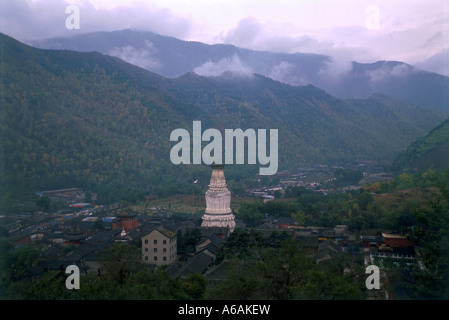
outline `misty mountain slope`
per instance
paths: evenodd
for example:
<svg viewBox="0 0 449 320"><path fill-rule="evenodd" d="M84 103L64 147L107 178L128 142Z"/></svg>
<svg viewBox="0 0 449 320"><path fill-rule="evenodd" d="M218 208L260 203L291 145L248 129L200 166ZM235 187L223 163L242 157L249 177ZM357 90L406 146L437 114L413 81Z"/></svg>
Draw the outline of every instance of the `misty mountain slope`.
<svg viewBox="0 0 449 320"><path fill-rule="evenodd" d="M444 114L436 109L424 109L403 101L398 101L379 94L367 99L342 100L334 97L322 90L311 85L302 87L292 86L258 75L244 75L227 72L217 77L202 77L191 73L182 77L171 80L172 86L165 87L180 99L191 104L209 115L216 128L223 130L229 127L279 129L279 145L282 163L292 165L304 163L315 163L319 162L334 163L367 159L388 160L397 152L399 146L413 136L420 137L426 134L431 128L428 124L439 123Z"/></svg>
<svg viewBox="0 0 449 320"><path fill-rule="evenodd" d="M300 68L303 73L309 76L318 72L324 62L328 62L328 57L320 55L304 54L290 54L263 52L244 49L224 44L209 45L192 41L184 41L171 37L163 36L150 32L145 32L133 30L123 30L111 32L97 32L73 36L31 41L28 43L35 47L47 49L64 49L85 52L97 51L106 54L118 57L128 62L170 78L175 78L192 71L204 75L218 75L230 68L234 71L239 70L246 70L251 73L267 74L274 72L273 68L282 64L293 64Z"/></svg>
<svg viewBox="0 0 449 320"><path fill-rule="evenodd" d="M66 49L85 52L96 51L109 55L116 56L128 62L170 78L178 77L191 71L204 76L217 76L226 71L260 74L291 85L304 85L311 84L322 89L339 98L368 98L375 93L382 93L397 99L401 99L420 106L438 108L449 114L449 98L448 94L449 78L433 73L425 72L402 62L381 61L373 63L364 63L350 62L340 63L325 55L299 53L291 54L250 50L222 44L212 45L186 41L149 32L130 30L109 32L97 32L74 36L30 41L31 46L48 49Z"/></svg>
<svg viewBox="0 0 449 320"><path fill-rule="evenodd" d="M361 100L344 100L336 98L313 86L298 87L285 84L260 75L227 73L217 77L205 77L192 73L171 80L113 57L97 53L85 53L63 50L42 50L25 45L0 33L0 106L1 163L0 167L1 193L79 186L105 194L118 194L121 188L154 192L163 189L192 192L191 182L201 176L205 182L210 173L206 165L173 165L170 160L170 149L176 143L170 142L170 133L177 128L185 128L192 133L192 120L202 120L202 128L231 129L279 129L279 169L319 163L330 164L369 159L380 160L392 160L398 152L441 122L443 113L436 109L425 109L384 96ZM248 178L258 171L259 165L247 167L228 165L227 172L230 181Z"/></svg>
<svg viewBox="0 0 449 320"><path fill-rule="evenodd" d="M398 99L405 100L424 107L436 107L447 112L449 111L449 78L438 74L420 71L419 69L401 62L389 61L379 61L375 63L367 64L353 63L353 67L349 75L343 77L343 81L336 85L335 91L346 97L365 97L373 92L379 92Z"/></svg>

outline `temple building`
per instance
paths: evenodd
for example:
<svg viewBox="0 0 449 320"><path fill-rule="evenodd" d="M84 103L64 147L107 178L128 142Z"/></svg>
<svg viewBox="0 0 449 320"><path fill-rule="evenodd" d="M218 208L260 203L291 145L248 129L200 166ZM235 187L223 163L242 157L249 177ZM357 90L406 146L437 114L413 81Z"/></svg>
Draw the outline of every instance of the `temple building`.
<svg viewBox="0 0 449 320"><path fill-rule="evenodd" d="M213 165L209 188L205 194L206 200L206 208L205 213L202 218L203 221L201 226L204 227L220 228L227 227L230 233L234 231L235 227L234 215L232 213L230 206L231 194L227 186L223 170L223 165Z"/></svg>

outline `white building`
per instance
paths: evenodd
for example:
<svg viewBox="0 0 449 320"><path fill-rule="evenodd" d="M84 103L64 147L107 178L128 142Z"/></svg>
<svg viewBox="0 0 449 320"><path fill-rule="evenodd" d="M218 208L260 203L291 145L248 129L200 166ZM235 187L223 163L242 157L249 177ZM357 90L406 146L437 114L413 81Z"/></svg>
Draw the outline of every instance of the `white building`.
<svg viewBox="0 0 449 320"><path fill-rule="evenodd" d="M234 232L235 226L234 216L230 208L231 194L227 187L227 186L223 170L223 165L212 165L212 172L209 187L205 195L206 199L206 208L205 213L202 218L202 227L228 227L230 232Z"/></svg>

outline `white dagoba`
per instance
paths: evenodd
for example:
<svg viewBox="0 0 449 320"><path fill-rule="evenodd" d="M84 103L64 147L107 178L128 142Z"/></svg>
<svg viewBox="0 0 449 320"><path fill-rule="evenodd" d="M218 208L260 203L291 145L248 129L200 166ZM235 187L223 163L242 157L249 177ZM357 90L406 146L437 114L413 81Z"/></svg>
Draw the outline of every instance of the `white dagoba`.
<svg viewBox="0 0 449 320"><path fill-rule="evenodd" d="M227 186L223 170L224 166L222 165L213 165L209 188L205 194L206 200L206 208L205 213L202 218L202 227L229 227L229 232L233 232L235 228L234 216L230 208L231 194L227 187Z"/></svg>

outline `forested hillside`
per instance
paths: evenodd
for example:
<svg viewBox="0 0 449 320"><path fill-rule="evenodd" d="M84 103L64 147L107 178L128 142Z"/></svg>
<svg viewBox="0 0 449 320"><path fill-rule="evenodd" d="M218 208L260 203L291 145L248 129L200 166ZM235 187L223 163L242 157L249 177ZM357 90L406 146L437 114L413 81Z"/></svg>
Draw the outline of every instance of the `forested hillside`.
<svg viewBox="0 0 449 320"><path fill-rule="evenodd" d="M394 160L394 167L398 170L422 170L420 171L431 169L445 169L449 168L449 118L442 122L442 123L432 130L429 134L413 143Z"/></svg>
<svg viewBox="0 0 449 320"><path fill-rule="evenodd" d="M161 181L163 172L166 179L176 178L177 166L168 166L168 157L170 145L169 138L171 127L185 126L181 111L171 97L155 87L136 81L140 69L131 67L134 77L128 75L128 66L117 59L96 53L86 54L71 52L37 50L20 44L2 35L1 50L1 93L2 180L3 192L33 191L77 185L107 194L126 188L142 190L153 190ZM158 76L146 72L146 78Z"/></svg>
<svg viewBox="0 0 449 320"><path fill-rule="evenodd" d="M191 73L176 79L168 79L112 57L97 53L37 49L24 45L1 33L0 38L0 85L1 107L0 111L1 161L0 174L1 198L4 202L18 193L76 186L97 192L103 201L113 201L119 193L135 197L143 193L156 193L197 192L201 186L190 183L198 177L207 182L210 172L206 165L172 165L169 155L172 144L169 139L171 131L177 128L185 128L192 131L192 120L203 120L203 128L230 128L279 129L279 169L309 164L345 162L365 159L392 160L400 150L427 132L441 121L442 112L434 109L424 109L383 96L375 96L366 100L344 100L338 99L313 86L299 87L286 85L261 76L226 74L216 78L204 78ZM242 181L257 172L258 166L229 166L226 173L229 181Z"/></svg>

